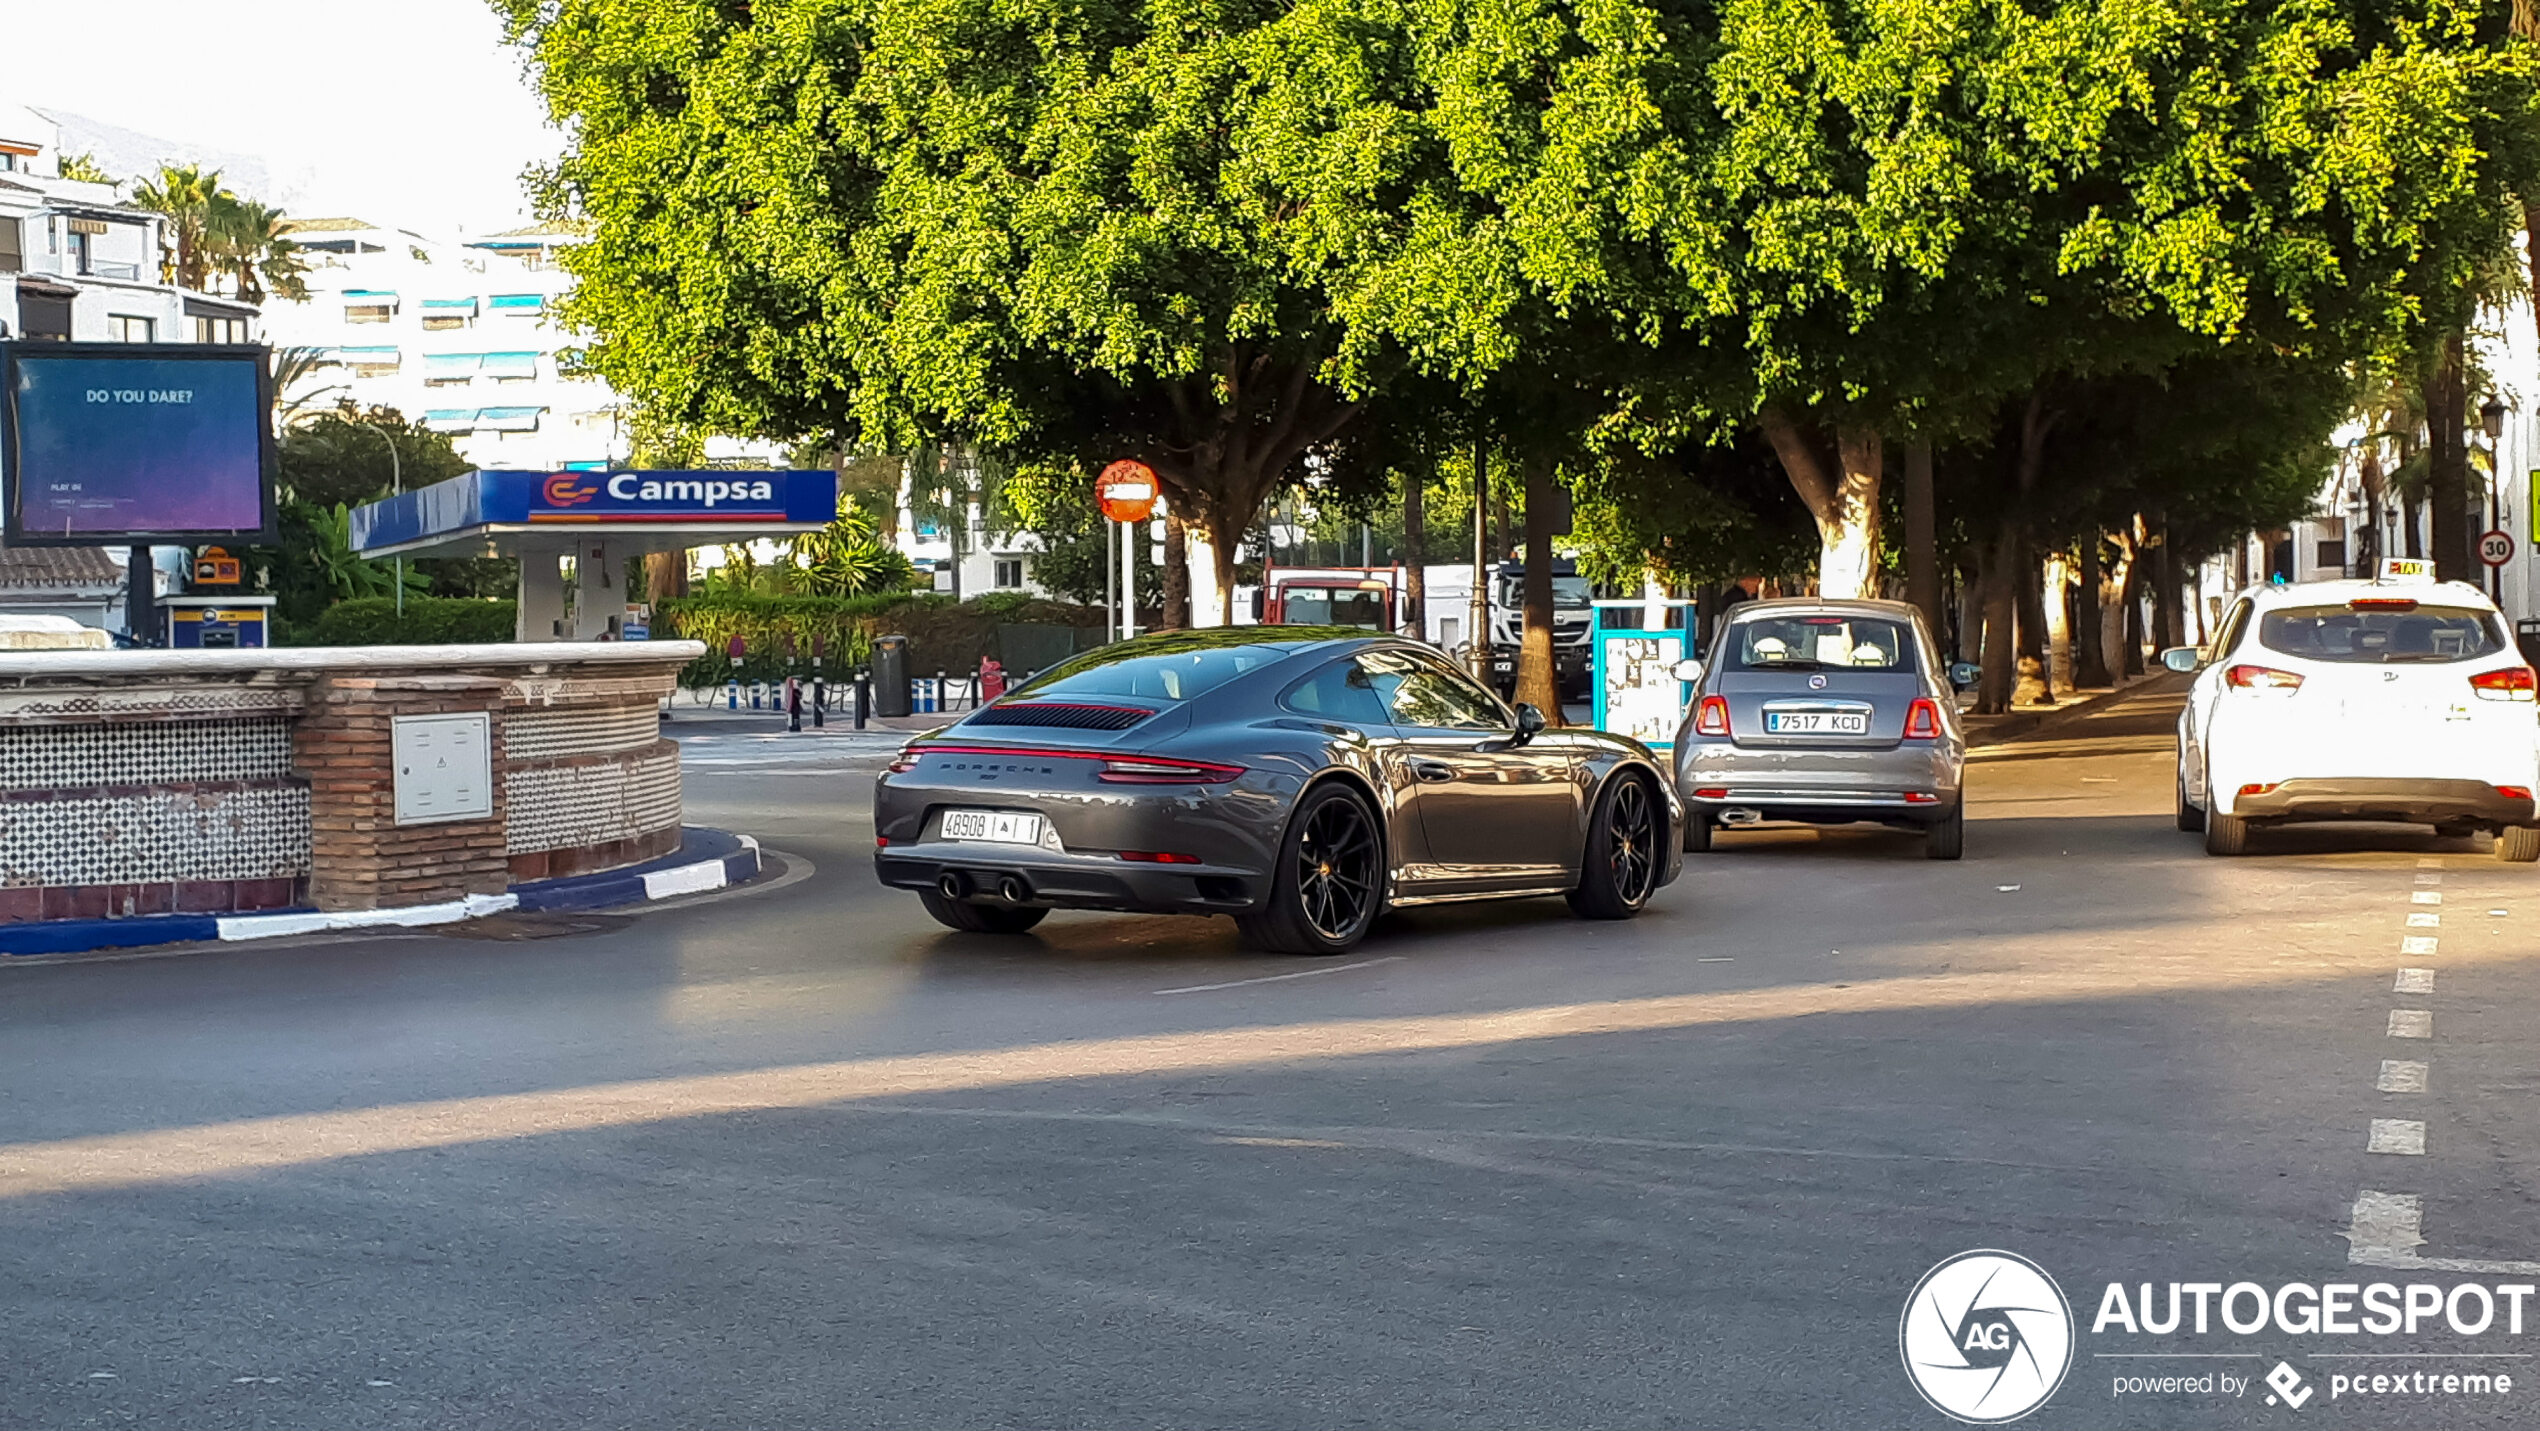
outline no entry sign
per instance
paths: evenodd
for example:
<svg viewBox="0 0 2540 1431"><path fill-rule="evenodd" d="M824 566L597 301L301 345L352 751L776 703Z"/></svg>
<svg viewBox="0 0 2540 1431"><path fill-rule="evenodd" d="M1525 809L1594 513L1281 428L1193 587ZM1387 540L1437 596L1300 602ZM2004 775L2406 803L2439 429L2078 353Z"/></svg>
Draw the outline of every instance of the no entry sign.
<svg viewBox="0 0 2540 1431"><path fill-rule="evenodd" d="M1097 481L1097 498L1103 515L1111 521L1124 523L1146 520L1152 515L1158 496L1157 479L1152 469L1140 461L1123 460L1112 463L1104 469Z"/></svg>

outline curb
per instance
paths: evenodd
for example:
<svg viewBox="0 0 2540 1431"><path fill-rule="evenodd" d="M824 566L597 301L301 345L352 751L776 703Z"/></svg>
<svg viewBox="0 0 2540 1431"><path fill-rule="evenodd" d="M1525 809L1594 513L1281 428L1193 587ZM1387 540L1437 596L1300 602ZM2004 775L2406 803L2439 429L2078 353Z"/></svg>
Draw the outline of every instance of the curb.
<svg viewBox="0 0 2540 1431"><path fill-rule="evenodd" d="M2180 673L2166 671L2071 704L2044 711L2006 713L2000 716L1976 717L1993 723L1980 733L1971 733L1968 745L1973 749L2008 743L2070 718L2080 718L2137 695L2161 689L2164 682L2172 680Z"/></svg>
<svg viewBox="0 0 2540 1431"><path fill-rule="evenodd" d="M60 954L194 942L230 942L364 928L423 927L464 921L511 911L585 911L712 891L748 881L761 871L760 849L754 837L689 827L686 843L717 851L700 860L684 844L681 853L629 869L522 884L501 895L473 895L456 901L385 909L328 912L302 908L250 915L157 915L120 919L38 921L0 926L0 957Z"/></svg>

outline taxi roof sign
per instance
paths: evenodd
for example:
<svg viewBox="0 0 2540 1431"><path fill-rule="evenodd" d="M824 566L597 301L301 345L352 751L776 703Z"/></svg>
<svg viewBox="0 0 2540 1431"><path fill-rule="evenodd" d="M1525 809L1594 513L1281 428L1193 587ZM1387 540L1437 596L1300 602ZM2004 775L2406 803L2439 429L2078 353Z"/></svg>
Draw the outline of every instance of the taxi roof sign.
<svg viewBox="0 0 2540 1431"><path fill-rule="evenodd" d="M2434 562L2425 558L2387 557L2381 561L2376 580L2383 584L2400 584L2433 585L2436 580Z"/></svg>

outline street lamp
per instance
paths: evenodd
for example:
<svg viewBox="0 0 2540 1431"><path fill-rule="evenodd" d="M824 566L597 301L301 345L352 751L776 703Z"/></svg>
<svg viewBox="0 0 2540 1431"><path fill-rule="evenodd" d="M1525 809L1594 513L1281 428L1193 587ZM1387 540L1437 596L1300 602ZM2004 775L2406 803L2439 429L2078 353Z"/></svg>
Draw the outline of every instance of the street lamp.
<svg viewBox="0 0 2540 1431"><path fill-rule="evenodd" d="M2500 440L2508 408L2498 395L2492 392L2480 409L2481 426L2491 445Z"/></svg>

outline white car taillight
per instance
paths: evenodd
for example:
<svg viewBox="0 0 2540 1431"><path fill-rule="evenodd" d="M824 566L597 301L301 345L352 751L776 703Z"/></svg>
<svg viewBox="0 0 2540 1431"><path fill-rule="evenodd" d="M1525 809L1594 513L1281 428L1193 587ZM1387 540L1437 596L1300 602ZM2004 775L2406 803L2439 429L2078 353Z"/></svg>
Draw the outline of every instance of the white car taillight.
<svg viewBox="0 0 2540 1431"><path fill-rule="evenodd" d="M2473 675L2468 679L2477 696L2482 700L2531 702L2535 701L2535 686L2540 684L2530 666L2515 666Z"/></svg>
<svg viewBox="0 0 2540 1431"><path fill-rule="evenodd" d="M2245 689L2293 691L2303 684L2303 677L2296 673L2250 664L2240 664L2229 667L2225 673L2225 680L2232 687Z"/></svg>

